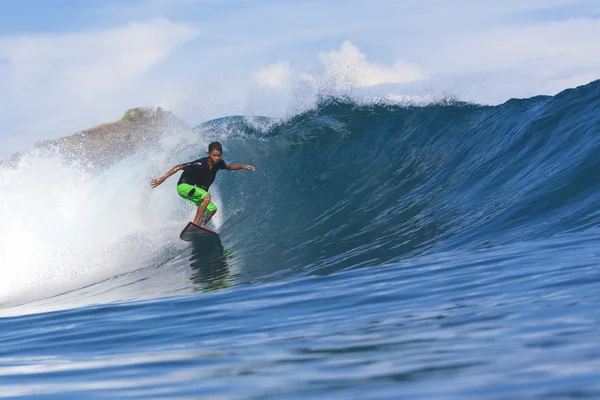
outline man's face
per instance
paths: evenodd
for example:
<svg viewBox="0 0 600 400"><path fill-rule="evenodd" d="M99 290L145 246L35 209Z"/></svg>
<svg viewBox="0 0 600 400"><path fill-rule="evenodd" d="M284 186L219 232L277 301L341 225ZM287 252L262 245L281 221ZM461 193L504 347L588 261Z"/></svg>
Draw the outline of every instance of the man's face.
<svg viewBox="0 0 600 400"><path fill-rule="evenodd" d="M222 152L217 150L214 150L207 154L213 164L215 164L219 162L221 160L222 156Z"/></svg>

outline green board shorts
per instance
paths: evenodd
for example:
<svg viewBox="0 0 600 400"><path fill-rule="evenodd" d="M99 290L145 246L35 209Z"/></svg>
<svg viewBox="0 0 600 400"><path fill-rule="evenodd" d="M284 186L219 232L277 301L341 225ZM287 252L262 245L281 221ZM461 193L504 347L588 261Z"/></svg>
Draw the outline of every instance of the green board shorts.
<svg viewBox="0 0 600 400"><path fill-rule="evenodd" d="M197 206L199 206L208 192L203 189L196 186L185 183L177 185L177 191L180 196L189 201ZM212 212L218 210L214 203L211 201L207 204L206 212Z"/></svg>

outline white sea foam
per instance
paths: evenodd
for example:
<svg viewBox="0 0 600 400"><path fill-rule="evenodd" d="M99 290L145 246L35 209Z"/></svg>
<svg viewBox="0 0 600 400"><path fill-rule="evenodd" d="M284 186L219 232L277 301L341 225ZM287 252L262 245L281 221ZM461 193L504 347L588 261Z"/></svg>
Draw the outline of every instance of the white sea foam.
<svg viewBox="0 0 600 400"><path fill-rule="evenodd" d="M165 133L160 141L151 148L132 155L110 168L97 173L91 173L81 166L68 161L56 151L39 149L25 154L15 168L0 167L0 279L0 305L18 304L67 292L131 271L151 265L153 260L170 247L184 246L178 239L179 230L194 216L195 207L177 196L175 188L178 175L172 177L156 189L151 189L150 181L166 172L175 165L201 155L205 152L206 143L195 134L173 130ZM210 188L216 202L220 202L218 190L216 185ZM213 222L218 228L222 220L222 207Z"/></svg>

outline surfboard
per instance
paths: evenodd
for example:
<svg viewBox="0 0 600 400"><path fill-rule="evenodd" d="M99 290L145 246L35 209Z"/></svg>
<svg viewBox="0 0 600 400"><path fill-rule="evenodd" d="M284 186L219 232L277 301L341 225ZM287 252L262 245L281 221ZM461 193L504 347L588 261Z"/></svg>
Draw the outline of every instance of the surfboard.
<svg viewBox="0 0 600 400"><path fill-rule="evenodd" d="M180 239L187 242L191 242L196 245L200 245L208 247L217 248L222 250L223 248L221 241L217 233L204 227L197 225L190 221L180 234Z"/></svg>

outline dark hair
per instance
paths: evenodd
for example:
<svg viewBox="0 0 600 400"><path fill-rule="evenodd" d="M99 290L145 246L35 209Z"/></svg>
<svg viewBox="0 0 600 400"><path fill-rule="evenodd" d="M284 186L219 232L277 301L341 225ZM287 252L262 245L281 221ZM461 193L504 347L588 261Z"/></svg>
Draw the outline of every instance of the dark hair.
<svg viewBox="0 0 600 400"><path fill-rule="evenodd" d="M208 153L210 153L214 150L216 150L222 152L222 147L220 143L215 141L216 142L211 142L208 147Z"/></svg>

